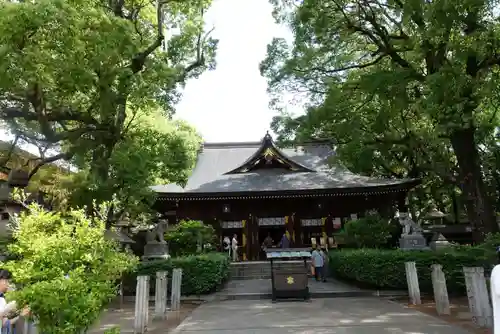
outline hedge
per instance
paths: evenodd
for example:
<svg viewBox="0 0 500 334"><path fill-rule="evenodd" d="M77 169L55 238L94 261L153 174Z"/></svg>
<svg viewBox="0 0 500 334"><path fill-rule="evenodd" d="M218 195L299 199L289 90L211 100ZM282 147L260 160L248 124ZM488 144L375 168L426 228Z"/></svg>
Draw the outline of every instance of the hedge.
<svg viewBox="0 0 500 334"><path fill-rule="evenodd" d="M431 269L431 264L442 264L446 279L449 294L462 294L465 290L465 283L462 268L466 266L486 266L484 251L471 247L467 249L457 250L453 249L437 251L414 251L369 249L347 250L330 252L329 256L330 260L329 267L333 276L355 282L368 287L382 289L407 289L407 284L405 270L405 262L415 261L418 275L421 292L432 292Z"/></svg>
<svg viewBox="0 0 500 334"><path fill-rule="evenodd" d="M203 254L172 258L167 260L160 260L141 262L134 272L124 279L124 292L129 295L134 294L136 286L136 277L140 275L147 275L151 277L150 283L151 291L154 291L155 277L157 271L167 271L170 279L173 268L180 268L183 270L181 291L183 295L198 295L207 294L216 291L225 281L229 275L229 260L226 254L216 253Z"/></svg>

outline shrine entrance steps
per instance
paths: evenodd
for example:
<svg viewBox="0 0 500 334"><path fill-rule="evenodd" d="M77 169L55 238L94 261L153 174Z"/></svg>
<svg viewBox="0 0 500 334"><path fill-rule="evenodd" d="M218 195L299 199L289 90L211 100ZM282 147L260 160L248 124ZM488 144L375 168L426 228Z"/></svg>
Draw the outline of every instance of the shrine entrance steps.
<svg viewBox="0 0 500 334"><path fill-rule="evenodd" d="M271 282L271 274L270 263L266 261L259 261L255 262L237 262L231 264L230 273L230 280L222 290L218 292L214 296L216 300L252 300L271 299L272 295ZM362 289L350 284L329 277L326 282L318 282L310 277L308 286L311 294L311 298L354 297L390 297L407 295L407 291L382 291ZM300 270L304 270L304 261L276 261L275 267L280 266L283 268L296 268Z"/></svg>
<svg viewBox="0 0 500 334"><path fill-rule="evenodd" d="M271 279L271 267L269 261L247 261L245 262L234 262L230 264L230 279L233 280L266 279ZM304 270L304 263L301 259L297 261L275 261L274 264L275 268L282 269L293 269ZM308 261L308 266L310 265L310 261Z"/></svg>

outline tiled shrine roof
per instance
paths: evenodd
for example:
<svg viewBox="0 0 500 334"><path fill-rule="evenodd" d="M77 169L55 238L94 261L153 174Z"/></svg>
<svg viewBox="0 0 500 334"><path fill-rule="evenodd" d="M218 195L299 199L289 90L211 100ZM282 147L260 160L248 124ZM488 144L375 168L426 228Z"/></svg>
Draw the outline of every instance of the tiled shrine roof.
<svg viewBox="0 0 500 334"><path fill-rule="evenodd" d="M387 179L368 177L355 174L337 164L332 165L331 158L334 154L331 145L323 143L314 143L288 148L279 149L267 134L261 142L233 143L206 143L198 156L197 162L192 174L184 188L174 184L153 186L153 190L159 194L160 198L183 197L213 197L228 198L235 196L256 195L274 197L272 194L310 193L316 191L343 194L387 193L406 190L416 185L420 181L413 179ZM266 168L266 163L273 164L274 168Z"/></svg>

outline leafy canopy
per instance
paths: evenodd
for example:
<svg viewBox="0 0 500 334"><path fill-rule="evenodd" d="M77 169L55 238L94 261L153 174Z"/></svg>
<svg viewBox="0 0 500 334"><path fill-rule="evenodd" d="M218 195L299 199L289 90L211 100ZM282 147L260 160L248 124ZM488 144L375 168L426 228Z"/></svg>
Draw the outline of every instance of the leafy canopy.
<svg viewBox="0 0 500 334"><path fill-rule="evenodd" d="M477 229L479 239L484 238L486 232L496 230L496 225L485 179L479 147L498 125L497 107L498 91L496 83L500 58L497 53L499 32L497 1L473 0L448 1L392 0L388 2L339 0L317 1L272 0L277 20L288 25L295 36L291 44L282 39L276 39L269 45L267 58L261 63L261 71L268 79L270 93L274 95L273 106L283 111L285 92L306 96L307 113L301 116L285 114L275 119L273 126L284 140L300 140L314 137L338 139L339 158L353 169L368 174L395 177L424 177L425 190L415 200L421 202L418 206L429 207L431 198L441 198L438 188L449 194L456 193L459 187L470 220Z"/></svg>
<svg viewBox="0 0 500 334"><path fill-rule="evenodd" d="M37 160L39 165L65 158L76 166L80 172L64 179L65 189L63 197L72 201L57 200L58 203L77 205L95 201L101 203L118 199L123 207L143 202L144 197L150 197L147 187L159 180L184 183L192 166L200 138L188 125L170 120L182 88L188 79L196 77L206 70L214 68L217 43L204 29L203 14L211 4L211 0L167 0L156 3L148 0L75 1L71 0L43 0L34 2L20 2L0 1L0 9L3 14L0 20L0 113L3 124L18 138L32 143L51 146L58 154ZM116 221L122 210L115 210L108 216ZM33 176L39 169L33 168L29 176Z"/></svg>

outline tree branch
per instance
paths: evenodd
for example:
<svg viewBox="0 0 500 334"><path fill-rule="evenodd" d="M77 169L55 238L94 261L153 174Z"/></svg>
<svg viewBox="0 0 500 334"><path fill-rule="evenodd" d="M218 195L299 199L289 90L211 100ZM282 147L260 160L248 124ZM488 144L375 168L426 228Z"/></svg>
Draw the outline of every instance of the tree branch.
<svg viewBox="0 0 500 334"><path fill-rule="evenodd" d="M30 179L38 172L40 168L47 164L49 164L57 161L62 159L67 160L71 159L74 155L75 154L71 152L67 152L65 153L60 153L56 155L49 157L41 159L40 159L39 163L30 171L28 178Z"/></svg>
<svg viewBox="0 0 500 334"><path fill-rule="evenodd" d="M10 160L15 149L17 145L18 140L20 139L20 135L18 134L16 134L15 138L10 147L8 151L6 156L0 161L0 166L3 168L7 167L7 164Z"/></svg>

